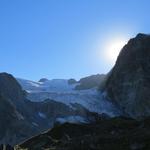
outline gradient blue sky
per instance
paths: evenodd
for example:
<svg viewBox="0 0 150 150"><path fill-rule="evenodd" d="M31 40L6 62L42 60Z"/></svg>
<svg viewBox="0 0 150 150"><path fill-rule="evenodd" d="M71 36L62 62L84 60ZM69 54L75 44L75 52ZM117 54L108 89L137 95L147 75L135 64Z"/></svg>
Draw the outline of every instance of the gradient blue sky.
<svg viewBox="0 0 150 150"><path fill-rule="evenodd" d="M74 78L78 79L88 75L100 73L107 73L112 68L113 64L106 61L100 53L106 49L107 42L116 37L120 38L121 37L128 39L134 36L139 32L150 33L150 0L127 0L123 1L119 0L1 0L0 3L0 72L9 72L15 76L34 80L38 80L42 77L53 78Z"/></svg>

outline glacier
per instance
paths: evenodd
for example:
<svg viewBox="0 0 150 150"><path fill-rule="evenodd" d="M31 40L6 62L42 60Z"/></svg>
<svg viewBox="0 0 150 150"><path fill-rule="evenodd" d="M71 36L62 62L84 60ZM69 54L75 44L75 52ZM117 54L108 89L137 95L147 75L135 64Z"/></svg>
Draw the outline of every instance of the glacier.
<svg viewBox="0 0 150 150"><path fill-rule="evenodd" d="M95 87L90 89L80 90L76 90L75 87L81 83L78 82L73 84L69 84L68 80L64 79L57 79L47 80L43 82L38 82L17 78L18 81L22 87L27 93L27 97L30 101L37 102L43 102L46 100L52 100L63 103L75 109L74 106L74 104L79 104L81 105L91 112L95 112L101 114L107 114L111 117L116 116L120 114L119 110L113 104L113 103L105 99L105 94L98 90L98 87Z"/></svg>

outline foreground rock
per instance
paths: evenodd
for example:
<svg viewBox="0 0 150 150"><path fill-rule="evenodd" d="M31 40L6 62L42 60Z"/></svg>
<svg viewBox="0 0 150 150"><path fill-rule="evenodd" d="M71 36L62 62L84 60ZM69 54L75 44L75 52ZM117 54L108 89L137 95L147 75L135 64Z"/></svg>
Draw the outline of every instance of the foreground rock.
<svg viewBox="0 0 150 150"><path fill-rule="evenodd" d="M108 98L118 105L126 115L137 119L142 119L148 116L150 116L150 67L150 35L140 34L137 35L137 36L129 41L127 45L125 45L120 54L118 58L114 67L109 75L108 79L106 83L105 90L107 93Z"/></svg>
<svg viewBox="0 0 150 150"><path fill-rule="evenodd" d="M146 150L150 149L150 119L147 119L143 121L137 121L132 119L126 118L115 118L111 119L107 119L99 120L99 122L92 124L81 124L83 125L72 124L66 123L60 126L56 126L51 130L47 132L34 137L15 147L16 150Z"/></svg>

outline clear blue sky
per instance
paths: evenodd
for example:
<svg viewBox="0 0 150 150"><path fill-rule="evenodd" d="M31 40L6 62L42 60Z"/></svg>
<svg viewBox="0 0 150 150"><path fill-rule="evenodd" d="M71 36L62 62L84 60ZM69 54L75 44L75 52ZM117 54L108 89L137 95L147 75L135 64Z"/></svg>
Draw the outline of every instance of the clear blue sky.
<svg viewBox="0 0 150 150"><path fill-rule="evenodd" d="M150 0L70 0L1 0L0 3L0 72L9 72L15 76L34 80L38 80L42 77L53 78L74 78L78 79L85 76L100 73L107 73L112 68L113 64L106 62L100 54L103 50L103 42L118 36L122 36L128 38L135 36L139 32L150 33Z"/></svg>

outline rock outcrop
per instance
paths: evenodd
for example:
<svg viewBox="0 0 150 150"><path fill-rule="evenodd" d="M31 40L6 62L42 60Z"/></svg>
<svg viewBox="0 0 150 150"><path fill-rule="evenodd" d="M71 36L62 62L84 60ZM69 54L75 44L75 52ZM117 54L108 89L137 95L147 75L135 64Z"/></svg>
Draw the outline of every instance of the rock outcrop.
<svg viewBox="0 0 150 150"><path fill-rule="evenodd" d="M105 79L106 75L102 74L96 74L98 75L93 75L83 78L82 78L77 82L80 84L75 87L76 90L83 90L88 89L100 87L98 86L102 84L102 83Z"/></svg>
<svg viewBox="0 0 150 150"><path fill-rule="evenodd" d="M110 74L107 81L105 86L105 90L107 93L108 98L111 100L123 110L124 114L133 118L140 119L150 116L150 35L140 34L139 34L134 38L132 39L124 46L119 55L115 65Z"/></svg>

